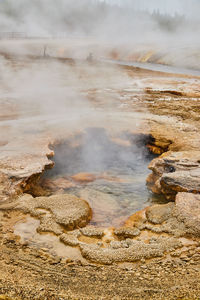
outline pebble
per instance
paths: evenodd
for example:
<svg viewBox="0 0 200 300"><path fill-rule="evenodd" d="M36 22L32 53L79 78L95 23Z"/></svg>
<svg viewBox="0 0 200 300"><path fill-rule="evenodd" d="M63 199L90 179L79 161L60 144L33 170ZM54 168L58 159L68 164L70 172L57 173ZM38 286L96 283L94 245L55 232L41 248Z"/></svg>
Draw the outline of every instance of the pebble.
<svg viewBox="0 0 200 300"><path fill-rule="evenodd" d="M191 265L192 264L195 264L194 260L190 260Z"/></svg>
<svg viewBox="0 0 200 300"><path fill-rule="evenodd" d="M190 258L186 257L183 257L180 259L186 262L190 261Z"/></svg>
<svg viewBox="0 0 200 300"><path fill-rule="evenodd" d="M142 267L140 268L145 270L149 268L146 266L140 266Z"/></svg>

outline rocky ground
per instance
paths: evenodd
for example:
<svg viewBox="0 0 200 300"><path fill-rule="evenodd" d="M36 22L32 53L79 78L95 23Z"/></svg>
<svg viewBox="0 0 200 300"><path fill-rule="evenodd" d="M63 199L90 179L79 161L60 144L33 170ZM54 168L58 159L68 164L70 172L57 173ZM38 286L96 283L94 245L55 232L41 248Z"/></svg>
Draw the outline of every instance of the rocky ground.
<svg viewBox="0 0 200 300"><path fill-rule="evenodd" d="M97 228L89 224L92 213L88 203L81 199L61 191L55 195L49 196L46 190L38 184L41 174L54 166L51 159L54 154L50 146L65 138L62 134L62 121L41 127L45 120L39 120L37 129L28 126L32 112L23 112L10 101L0 101L3 113L1 117L0 191L0 241L1 245L0 265L0 299L155 299L199 299L200 291L199 271L200 267L200 185L199 118L200 78L181 75L167 74L126 67L114 68L100 64L94 66L70 66L71 72L75 67L75 73L80 81L79 93L84 95L98 113L98 122L111 131L115 140L119 131L127 130L132 134L145 136L148 149L159 156L150 163L151 174L147 179L148 186L156 193L163 194L170 203L150 206L130 217L121 228ZM28 116L25 127L20 120L17 124L17 130L13 130L11 121L24 119L24 115ZM90 175L80 175L72 182L93 180ZM22 62L11 61L15 69L20 69ZM106 107L107 119L102 111L102 107ZM93 87L85 86L89 79ZM92 125L94 121L91 117L87 125ZM71 135L70 128L65 135ZM75 132L74 123L70 124ZM95 81L101 81L101 86Z"/></svg>

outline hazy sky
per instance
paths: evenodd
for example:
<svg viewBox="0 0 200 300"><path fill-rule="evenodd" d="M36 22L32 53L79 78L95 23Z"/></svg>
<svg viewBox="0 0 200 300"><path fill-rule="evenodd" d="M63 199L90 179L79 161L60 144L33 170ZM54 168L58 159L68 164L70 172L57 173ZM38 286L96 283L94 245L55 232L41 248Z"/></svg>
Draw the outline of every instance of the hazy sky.
<svg viewBox="0 0 200 300"><path fill-rule="evenodd" d="M141 39L145 40L144 34L149 41L155 38L160 41L163 37L175 35L175 42L177 37L184 39L195 35L194 42L199 41L200 23L200 0L74 0L0 0L0 32L9 32L15 31L24 32L38 36L54 35L60 33L68 34L87 35L102 37L111 37L114 39L121 39L134 40ZM159 10L162 13L169 13L173 15L177 12L180 14L186 13L187 18L171 18L167 19L163 17L160 19L154 15L139 13L134 13L134 10L147 10L151 12ZM117 3L125 6L124 9L115 7L108 5L106 7L99 5L99 1L105 1L109 3Z"/></svg>
<svg viewBox="0 0 200 300"><path fill-rule="evenodd" d="M113 3L123 5L128 4L137 9L146 9L150 11L158 10L163 13L166 13L175 14L176 12L182 14L186 14L186 15L194 13L194 12L199 14L200 12L200 0L101 0L99 1L104 1L109 3Z"/></svg>

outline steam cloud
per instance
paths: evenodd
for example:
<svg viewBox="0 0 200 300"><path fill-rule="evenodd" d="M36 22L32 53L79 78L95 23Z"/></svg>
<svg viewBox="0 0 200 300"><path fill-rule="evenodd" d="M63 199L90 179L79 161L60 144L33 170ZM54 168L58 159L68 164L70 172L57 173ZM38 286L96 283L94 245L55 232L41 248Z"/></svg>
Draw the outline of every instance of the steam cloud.
<svg viewBox="0 0 200 300"><path fill-rule="evenodd" d="M61 36L69 38L61 40L54 44L50 39L41 39L38 43L36 40L14 41L1 40L0 47L0 52L4 54L11 52L17 54L32 54L42 57L45 43L47 45L47 53L51 56L59 56L61 51L63 56L85 59L90 51L97 57L105 56L114 49L121 54L122 58L130 57L133 52L141 51L136 48L141 44L151 50L156 50L156 54L169 55L169 61L180 65L197 66L198 55L193 55L198 50L199 36L199 24L198 13L200 9L200 2L196 0L167 0L154 0L150 1L144 0L104 1L80 0L17 0L0 0L0 37L5 37L4 34L10 32L23 32L29 37L57 37ZM7 89L4 97L12 98L12 93L17 100L17 105L22 107L21 111L29 110L37 114L38 110L44 114L68 113L69 108L75 111L78 107L79 115L81 110L91 111L91 104L80 95L81 85L83 89L91 88L93 75L99 76L95 68L90 66L87 70L90 75L85 81L80 78L85 71L80 68L71 68L53 61L47 65L43 62L26 64L21 68L13 68L12 64L1 57L1 82L2 90ZM102 76L98 77L99 84L105 87L110 87ZM82 38L83 43L71 42L70 38ZM55 106L55 98L60 104ZM62 85L64 79L68 84ZM117 71L113 80L117 79ZM114 84L110 78L110 85ZM93 87L96 88L96 81Z"/></svg>
<svg viewBox="0 0 200 300"><path fill-rule="evenodd" d="M152 1L142 0L106 1L78 0L74 1L70 0L17 0L0 0L0 24L1 32L6 31L21 31L33 36L48 36L71 35L75 34L111 38L117 40L127 38L132 41L138 39L142 35L143 42L159 38L158 43L163 34L166 36L163 39L178 33L182 38L183 41L189 33L193 35L194 28L196 32L195 35L197 38L199 21L200 4L198 0L150 0Z"/></svg>

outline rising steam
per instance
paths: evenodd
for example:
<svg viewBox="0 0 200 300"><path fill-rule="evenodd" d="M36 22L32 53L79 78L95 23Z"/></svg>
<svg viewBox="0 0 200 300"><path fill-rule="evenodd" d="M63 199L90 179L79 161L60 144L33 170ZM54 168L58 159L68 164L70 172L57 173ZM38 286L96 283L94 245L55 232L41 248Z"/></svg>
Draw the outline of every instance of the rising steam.
<svg viewBox="0 0 200 300"><path fill-rule="evenodd" d="M132 1L128 0L123 1L67 0L17 0L0 0L0 38L8 37L10 32L14 32L20 36L25 37L43 37L64 38L69 41L62 42L62 49L58 44L55 52L55 45L50 45L48 51L50 55L57 55L61 53L66 56L72 56L75 58L83 58L91 51L99 58L108 56L108 52L118 49L116 57L123 59L129 59L134 56L133 54L146 50L147 52L152 51L157 56L152 58L152 61L190 67L196 67L200 66L197 48L199 48L199 23L200 2L197 0L170 0L166 1L162 0L136 0ZM27 44L23 46L25 53L43 54L43 50L35 45L34 49L30 49ZM18 49L16 46L14 51L23 52L22 47ZM1 43L0 50L5 49L5 43ZM12 45L8 45L6 50L13 50ZM158 56L165 59L157 60ZM49 45L49 41L42 42Z"/></svg>

